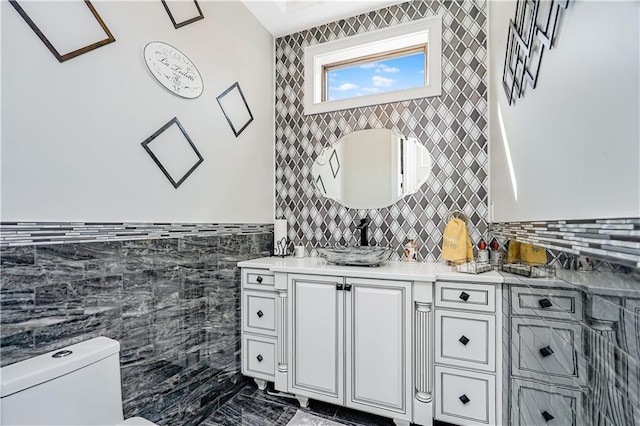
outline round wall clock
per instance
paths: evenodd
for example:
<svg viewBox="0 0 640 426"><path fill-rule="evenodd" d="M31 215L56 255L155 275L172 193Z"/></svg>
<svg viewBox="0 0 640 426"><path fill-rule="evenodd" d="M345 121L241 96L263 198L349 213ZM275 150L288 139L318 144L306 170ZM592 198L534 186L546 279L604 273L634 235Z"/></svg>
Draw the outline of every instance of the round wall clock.
<svg viewBox="0 0 640 426"><path fill-rule="evenodd" d="M147 44L144 49L144 59L149 70L157 80L161 84L170 91L179 96L190 99L197 98L202 94L204 86L202 78L196 67L187 56L174 47L166 43L154 41Z"/></svg>

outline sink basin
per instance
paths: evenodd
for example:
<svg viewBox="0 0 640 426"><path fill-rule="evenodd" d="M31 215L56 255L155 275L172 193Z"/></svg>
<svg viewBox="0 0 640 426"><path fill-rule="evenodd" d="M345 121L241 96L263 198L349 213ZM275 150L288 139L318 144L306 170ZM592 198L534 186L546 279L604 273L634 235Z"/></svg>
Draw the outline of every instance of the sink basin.
<svg viewBox="0 0 640 426"><path fill-rule="evenodd" d="M372 246L336 246L332 247L320 248L318 250L321 256L325 258L328 262L340 265L361 266L379 266L388 260L392 253L392 249L388 247Z"/></svg>

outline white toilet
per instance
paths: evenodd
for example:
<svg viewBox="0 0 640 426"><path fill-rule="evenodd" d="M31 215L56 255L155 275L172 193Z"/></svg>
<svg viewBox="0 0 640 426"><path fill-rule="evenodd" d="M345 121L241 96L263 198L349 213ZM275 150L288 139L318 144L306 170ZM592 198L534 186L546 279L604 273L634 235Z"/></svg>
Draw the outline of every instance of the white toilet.
<svg viewBox="0 0 640 426"><path fill-rule="evenodd" d="M4 426L23 425L106 425L152 426L155 424L140 417L136 417L124 420L122 406L119 356L120 346L119 342L105 337L99 337L0 368L1 391L0 410L0 424Z"/></svg>

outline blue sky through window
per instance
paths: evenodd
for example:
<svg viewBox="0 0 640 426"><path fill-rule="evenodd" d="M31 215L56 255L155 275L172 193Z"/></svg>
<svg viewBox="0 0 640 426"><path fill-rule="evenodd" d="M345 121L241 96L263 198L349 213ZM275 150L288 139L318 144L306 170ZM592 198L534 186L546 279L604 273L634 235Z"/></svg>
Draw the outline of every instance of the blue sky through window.
<svg viewBox="0 0 640 426"><path fill-rule="evenodd" d="M417 52L405 56L361 64L335 70L330 70L327 74L328 89L327 94L327 100L331 101L399 90L424 86L425 57L424 52Z"/></svg>

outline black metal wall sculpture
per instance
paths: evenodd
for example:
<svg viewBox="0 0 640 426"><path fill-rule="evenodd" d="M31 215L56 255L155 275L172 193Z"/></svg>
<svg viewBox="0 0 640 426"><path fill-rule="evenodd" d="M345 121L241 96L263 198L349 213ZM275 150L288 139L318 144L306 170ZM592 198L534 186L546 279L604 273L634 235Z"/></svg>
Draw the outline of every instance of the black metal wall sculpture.
<svg viewBox="0 0 640 426"><path fill-rule="evenodd" d="M551 49L554 45L556 35L562 10L567 8L569 0L524 0L516 2L516 11L514 19L510 21L509 25L503 79L503 85L510 106L518 98L523 96L525 83L535 90L540 69L540 65L545 48Z"/></svg>

